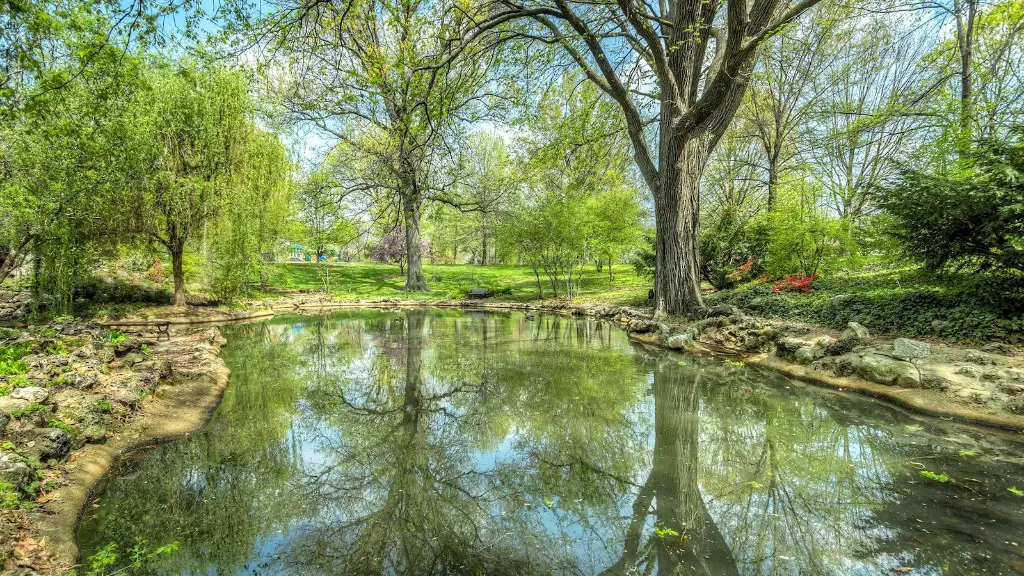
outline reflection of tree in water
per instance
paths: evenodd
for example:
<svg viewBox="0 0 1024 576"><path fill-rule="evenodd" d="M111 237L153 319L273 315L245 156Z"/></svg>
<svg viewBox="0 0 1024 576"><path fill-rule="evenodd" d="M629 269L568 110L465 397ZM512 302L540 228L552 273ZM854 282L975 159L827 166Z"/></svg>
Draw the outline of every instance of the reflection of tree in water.
<svg viewBox="0 0 1024 576"><path fill-rule="evenodd" d="M321 445L332 454L323 467L303 480L300 490L323 511L307 539L299 544L294 556L307 570L346 573L481 573L528 574L556 572L579 573L561 540L545 531L546 499L557 495L528 493L517 480L533 471L517 458L485 460L478 456L508 436L532 435L534 448L553 438L551 412L565 411L571 403L526 389L558 367L562 375L575 364L579 383L592 385L598 380L609 389L617 379L617 401L610 411L621 415L624 402L635 401L638 388L623 389L620 362L630 356L623 351L609 354L598 345L574 354L548 355L552 343L587 338L588 330L579 331L569 322L496 322L494 317L427 318L425 310L409 310L404 317L405 334L403 366L389 383L355 373L314 387L310 395L314 412L332 423ZM380 350L395 350L386 340L395 334L381 333L375 345ZM425 326L431 323L429 352L424 348ZM390 370L374 359L367 364L386 374ZM364 384L372 381L389 389L383 394ZM541 414L528 413L539 404L548 408ZM563 375L551 388L574 380ZM601 362L601 357L611 357L611 366ZM589 357L588 362L576 363L580 355ZM569 386L565 394L580 393ZM589 406L577 399L575 406Z"/></svg>
<svg viewBox="0 0 1024 576"><path fill-rule="evenodd" d="M294 433L294 410L300 389L294 369L297 357L287 332L261 323L227 328L232 345L224 350L225 359L234 366L232 386L226 391L217 417L189 441L158 447L143 461L131 463L133 471L127 478L115 480L104 493L104 499L117 503L114 513L104 515L82 533L81 548L86 555L113 541L128 550L139 537L155 546L177 540L182 551L162 559L160 568L167 574L203 574L219 571L229 573L244 569L259 539L285 526L304 503L285 488L295 472L299 456L290 438ZM244 356L244 364L231 361Z"/></svg>
<svg viewBox="0 0 1024 576"><path fill-rule="evenodd" d="M293 573L412 574L834 574L887 572L917 551L932 567L964 568L972 540L984 543L984 553L998 548L1021 518L1019 508L984 506L992 497L941 502L958 494L921 483L910 462L935 454L937 439L953 432L909 432L905 414L814 389L792 394L783 378L710 359L647 353L601 322L586 319L411 310L403 313L359 312L236 328L225 354L235 373L221 411L202 436L158 452L129 484L118 485L104 497L117 503L118 514L106 514L94 549L113 539L130 543L137 533L154 542L180 540L183 552L166 561L167 573L235 572L254 559ZM946 518L942 537L918 530L924 507L963 520L962 539ZM987 478L966 464L952 476ZM1020 561L1016 551L1000 550L1002 562ZM276 541L271 561L262 543ZM987 530L972 529L981 517Z"/></svg>

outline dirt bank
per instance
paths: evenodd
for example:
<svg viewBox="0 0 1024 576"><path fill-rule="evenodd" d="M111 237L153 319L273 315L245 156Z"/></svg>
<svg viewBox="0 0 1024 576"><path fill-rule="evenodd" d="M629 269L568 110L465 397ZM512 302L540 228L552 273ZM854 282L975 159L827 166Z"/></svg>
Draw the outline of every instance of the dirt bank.
<svg viewBox="0 0 1024 576"><path fill-rule="evenodd" d="M4 345L31 351L22 357L29 386L17 387L0 400L0 430L5 443L0 456L0 477L7 479L8 495L16 495L22 502L0 518L1 552L6 573L64 574L78 561L76 534L79 517L90 496L122 455L141 446L181 437L200 427L215 407L228 380L228 371L218 356L224 341L216 329L189 330L161 343L120 332L107 331L95 325L46 326L8 337ZM67 354L59 354L71 345L77 346Z"/></svg>

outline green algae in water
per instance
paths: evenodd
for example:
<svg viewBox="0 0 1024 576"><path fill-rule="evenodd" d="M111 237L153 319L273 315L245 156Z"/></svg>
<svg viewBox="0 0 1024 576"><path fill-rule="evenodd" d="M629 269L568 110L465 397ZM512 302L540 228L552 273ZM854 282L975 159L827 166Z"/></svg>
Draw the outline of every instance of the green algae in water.
<svg viewBox="0 0 1024 576"><path fill-rule="evenodd" d="M620 330L602 321L541 316L530 322L518 313L408 310L348 312L316 317L290 317L225 328L231 383L210 423L189 439L139 452L84 516L79 540L85 558L109 545L129 546L140 537L150 542L178 542L179 549L148 568L158 574L882 574L909 567L919 574L1013 574L1023 570L1024 505L1013 490L1024 478L1023 443L1011 435L913 416L880 402L800 385L771 372L632 345ZM958 479L943 484L920 476L924 467Z"/></svg>

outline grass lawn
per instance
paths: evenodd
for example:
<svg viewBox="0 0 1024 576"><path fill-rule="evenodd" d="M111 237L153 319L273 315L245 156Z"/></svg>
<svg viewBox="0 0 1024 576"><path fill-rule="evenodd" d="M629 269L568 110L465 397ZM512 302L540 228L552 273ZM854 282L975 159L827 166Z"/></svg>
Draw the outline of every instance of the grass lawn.
<svg viewBox="0 0 1024 576"><path fill-rule="evenodd" d="M323 266L329 270L332 297L339 300L374 299L391 297L420 300L465 298L472 288L487 288L494 294L492 300L503 301L528 302L540 300L532 269L513 266L425 265L424 271L430 290L426 292L407 292L403 290L405 278L397 266L372 263L338 263ZM585 270L578 302L592 304L639 304L645 301L652 281L638 276L631 265L618 265L614 267L615 279L609 281L607 267L600 273L591 265ZM277 288L293 290L320 290L324 285L316 265L305 263L276 264L270 276L271 284ZM545 297L552 297L549 283L541 273Z"/></svg>

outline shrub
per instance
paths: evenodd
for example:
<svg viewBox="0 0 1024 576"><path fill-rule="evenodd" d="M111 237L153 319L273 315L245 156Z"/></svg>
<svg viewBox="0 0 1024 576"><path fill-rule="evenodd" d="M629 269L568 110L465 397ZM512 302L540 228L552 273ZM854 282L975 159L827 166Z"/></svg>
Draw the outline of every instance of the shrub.
<svg viewBox="0 0 1024 576"><path fill-rule="evenodd" d="M780 291L802 292L807 294L814 293L810 286L816 280L816 274L812 274L807 276L796 274L775 282L770 293L774 294Z"/></svg>
<svg viewBox="0 0 1024 576"><path fill-rule="evenodd" d="M717 289L726 288L751 275L757 275L763 271L769 248L769 243L772 236L771 219L766 215L751 217L744 215L738 208L726 207L706 220L706 225L702 227L700 239L701 273L704 278Z"/></svg>
<svg viewBox="0 0 1024 576"><path fill-rule="evenodd" d="M889 231L897 240L906 255L933 270L968 267L981 270L1010 269L1024 272L1024 125L1012 130L1012 136L1006 141L988 139L979 141L967 157L966 168L947 174L936 174L905 168L892 185L882 189L880 204L896 221Z"/></svg>

